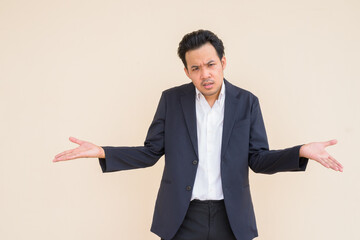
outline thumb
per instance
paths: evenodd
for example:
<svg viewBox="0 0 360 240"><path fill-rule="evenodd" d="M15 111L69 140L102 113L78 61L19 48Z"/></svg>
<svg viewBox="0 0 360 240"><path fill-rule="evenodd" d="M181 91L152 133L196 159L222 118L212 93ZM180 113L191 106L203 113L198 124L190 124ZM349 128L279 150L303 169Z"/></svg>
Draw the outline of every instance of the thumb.
<svg viewBox="0 0 360 240"><path fill-rule="evenodd" d="M69 137L69 140L74 143L81 145L84 141L81 140L74 137Z"/></svg>
<svg viewBox="0 0 360 240"><path fill-rule="evenodd" d="M325 142L325 147L326 147L337 144L338 141L335 139Z"/></svg>

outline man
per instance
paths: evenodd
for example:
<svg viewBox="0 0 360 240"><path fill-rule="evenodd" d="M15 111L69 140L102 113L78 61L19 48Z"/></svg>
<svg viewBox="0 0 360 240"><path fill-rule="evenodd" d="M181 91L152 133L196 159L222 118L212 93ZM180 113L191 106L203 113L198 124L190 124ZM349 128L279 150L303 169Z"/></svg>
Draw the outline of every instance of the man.
<svg viewBox="0 0 360 240"><path fill-rule="evenodd" d="M310 158L327 167L342 172L343 166L325 151L325 147L336 144L336 140L305 144L281 150L269 150L266 134L258 99L251 93L235 86L223 78L226 65L223 42L211 31L200 30L185 35L179 45L178 54L184 64L184 71L193 82L163 91L156 113L148 131L144 146L138 147L100 147L88 142L71 137L70 141L79 144L78 148L66 151L55 156L54 162L78 158L91 157L99 158L102 171L107 172L145 167L155 164L160 157L165 154L165 165L154 213L153 223L151 230L163 239L170 240L192 239L197 240L207 239L216 240L238 239L245 240L252 239L258 235L249 187L248 171L249 167L255 172L271 174L283 171L304 171Z"/></svg>

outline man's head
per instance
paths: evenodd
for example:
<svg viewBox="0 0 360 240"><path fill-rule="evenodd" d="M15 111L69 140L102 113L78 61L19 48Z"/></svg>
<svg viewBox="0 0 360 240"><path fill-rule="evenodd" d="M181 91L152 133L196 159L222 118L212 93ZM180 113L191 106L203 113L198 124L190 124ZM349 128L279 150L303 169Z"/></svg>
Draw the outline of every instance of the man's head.
<svg viewBox="0 0 360 240"><path fill-rule="evenodd" d="M186 69L187 67L187 62L185 56L188 51L197 49L204 45L204 44L209 43L214 47L220 60L221 60L224 55L224 48L222 40L217 37L213 32L206 30L199 30L187 34L185 35L179 44L178 51L178 55L182 61Z"/></svg>
<svg viewBox="0 0 360 240"><path fill-rule="evenodd" d="M218 96L220 92L223 79L223 71L226 65L226 59L224 55L224 47L222 41L212 32L204 30L198 30L184 36L182 40L179 44L178 53L184 64L184 70L186 74L192 81L195 86L205 97L209 101L213 102Z"/></svg>

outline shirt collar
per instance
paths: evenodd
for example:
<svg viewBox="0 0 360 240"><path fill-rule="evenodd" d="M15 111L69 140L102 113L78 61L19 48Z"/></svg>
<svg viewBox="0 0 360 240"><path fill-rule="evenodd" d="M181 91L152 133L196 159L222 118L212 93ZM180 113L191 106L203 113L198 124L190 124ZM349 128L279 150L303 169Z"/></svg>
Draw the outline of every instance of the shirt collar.
<svg viewBox="0 0 360 240"><path fill-rule="evenodd" d="M221 101L224 97L225 99L225 87L224 80L222 81L221 90L217 100ZM195 87L196 93L196 99L199 100L200 100L200 97L204 95Z"/></svg>

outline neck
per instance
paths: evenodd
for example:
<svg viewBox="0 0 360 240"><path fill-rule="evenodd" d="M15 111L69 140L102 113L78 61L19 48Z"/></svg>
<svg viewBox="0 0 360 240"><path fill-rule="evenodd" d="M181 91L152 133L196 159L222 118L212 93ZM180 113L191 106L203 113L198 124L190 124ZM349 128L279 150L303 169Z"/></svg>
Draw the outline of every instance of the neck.
<svg viewBox="0 0 360 240"><path fill-rule="evenodd" d="M206 96L204 96L208 103L210 107L212 107L217 99L218 99L218 97L220 93L219 91L216 95Z"/></svg>

